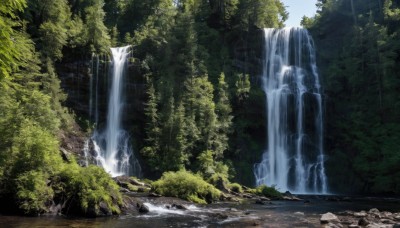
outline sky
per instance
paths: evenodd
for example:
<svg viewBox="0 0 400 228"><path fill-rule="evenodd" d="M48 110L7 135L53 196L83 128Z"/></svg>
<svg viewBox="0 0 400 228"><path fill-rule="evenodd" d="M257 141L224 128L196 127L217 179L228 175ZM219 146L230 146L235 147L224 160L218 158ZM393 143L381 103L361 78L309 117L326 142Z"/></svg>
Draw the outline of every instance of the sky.
<svg viewBox="0 0 400 228"><path fill-rule="evenodd" d="M287 21L285 23L287 27L299 27L300 25L301 18L305 15L309 17L314 16L316 11L316 7L315 5L317 1L318 0L281 0L287 8L286 9L289 13L289 17Z"/></svg>

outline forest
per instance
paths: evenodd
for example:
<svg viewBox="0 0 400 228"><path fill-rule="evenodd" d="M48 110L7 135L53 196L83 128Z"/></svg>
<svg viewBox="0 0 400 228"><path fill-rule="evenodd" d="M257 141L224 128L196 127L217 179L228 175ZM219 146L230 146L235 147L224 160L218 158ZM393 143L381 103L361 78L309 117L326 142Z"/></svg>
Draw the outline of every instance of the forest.
<svg viewBox="0 0 400 228"><path fill-rule="evenodd" d="M83 138L88 138L95 127L89 114L76 106L69 90L88 91L62 82L67 65L81 64L76 71L88 70L92 55L110 56L110 47L131 45L130 71L134 72L135 83L142 85L141 94L135 102L137 108L126 126L134 141L133 148L143 170L143 177L154 180L162 178L153 185L164 191L162 181L177 174L188 175L184 170L215 186L219 179L255 188L253 165L259 161L266 145L265 95L261 87L263 37L261 28L283 28L288 15L285 6L280 0L90 0L0 0L0 203L0 211L33 215L44 213L51 203L65 202L78 214L87 214L89 208L104 201L114 214L119 214L122 197L116 183L102 168L93 164L86 166L81 164ZM328 181L331 192L351 194L398 195L400 191L400 51L400 0L317 0L318 12L313 18L303 17L302 24L314 38L317 54L317 61L322 83L324 106L324 140ZM81 146L66 153L59 152L72 140ZM206 199L194 199L202 203ZM219 194L209 191L212 196Z"/></svg>

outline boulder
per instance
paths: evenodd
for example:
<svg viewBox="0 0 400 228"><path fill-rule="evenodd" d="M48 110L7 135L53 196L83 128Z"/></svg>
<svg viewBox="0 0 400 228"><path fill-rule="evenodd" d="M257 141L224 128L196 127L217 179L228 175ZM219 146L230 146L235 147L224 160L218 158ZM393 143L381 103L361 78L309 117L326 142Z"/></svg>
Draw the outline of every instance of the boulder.
<svg viewBox="0 0 400 228"><path fill-rule="evenodd" d="M374 209L370 209L369 212L369 213L373 213L376 214L381 212L376 208L372 208Z"/></svg>
<svg viewBox="0 0 400 228"><path fill-rule="evenodd" d="M174 208L182 210L187 210L187 207L181 204L174 204L176 203L172 204L172 207L176 207Z"/></svg>
<svg viewBox="0 0 400 228"><path fill-rule="evenodd" d="M388 225L375 223L371 223L365 227L370 228L390 228L394 227L392 225Z"/></svg>
<svg viewBox="0 0 400 228"><path fill-rule="evenodd" d="M108 216L112 215L112 213L110 209L106 203L104 202L100 202L99 205L99 209L100 213L104 216Z"/></svg>
<svg viewBox="0 0 400 228"><path fill-rule="evenodd" d="M218 177L217 181L216 182L216 188L222 191L222 192L229 193L231 192L229 188L228 189L226 181L222 178L222 177Z"/></svg>
<svg viewBox="0 0 400 228"><path fill-rule="evenodd" d="M138 209L139 207L138 211L141 213L148 213L149 211L149 209L146 205L142 204L138 204Z"/></svg>
<svg viewBox="0 0 400 228"><path fill-rule="evenodd" d="M71 159L70 156L71 158L71 153L66 150L66 149L62 147L61 146L60 151L62 158L64 161L69 163L70 161L71 163Z"/></svg>
<svg viewBox="0 0 400 228"><path fill-rule="evenodd" d="M370 224L370 223L367 219L363 218L361 218L360 220L359 218L358 225L362 226L366 226Z"/></svg>
<svg viewBox="0 0 400 228"><path fill-rule="evenodd" d="M255 201L255 204L264 205L265 204L262 200L258 199Z"/></svg>
<svg viewBox="0 0 400 228"><path fill-rule="evenodd" d="M334 214L329 212L324 214L323 214L320 219L321 224L334 223L340 223L340 222L339 218Z"/></svg>
<svg viewBox="0 0 400 228"><path fill-rule="evenodd" d="M336 224L332 223L328 223L326 224L322 227L327 228L343 228L343 227L340 223Z"/></svg>
<svg viewBox="0 0 400 228"><path fill-rule="evenodd" d="M285 191L287 192L283 193L284 196L288 196L291 197L292 195L293 194L289 191Z"/></svg>
<svg viewBox="0 0 400 228"><path fill-rule="evenodd" d="M384 224L394 224L396 223L392 220L388 219L381 219L380 222Z"/></svg>
<svg viewBox="0 0 400 228"><path fill-rule="evenodd" d="M158 194L153 192L151 192L147 195L150 197L160 197L162 196Z"/></svg>
<svg viewBox="0 0 400 228"><path fill-rule="evenodd" d="M304 216L305 215L304 212L295 212L294 215L299 216Z"/></svg>
<svg viewBox="0 0 400 228"><path fill-rule="evenodd" d="M354 216L358 218L362 218L367 216L367 213L362 211L360 212L358 212L354 213Z"/></svg>

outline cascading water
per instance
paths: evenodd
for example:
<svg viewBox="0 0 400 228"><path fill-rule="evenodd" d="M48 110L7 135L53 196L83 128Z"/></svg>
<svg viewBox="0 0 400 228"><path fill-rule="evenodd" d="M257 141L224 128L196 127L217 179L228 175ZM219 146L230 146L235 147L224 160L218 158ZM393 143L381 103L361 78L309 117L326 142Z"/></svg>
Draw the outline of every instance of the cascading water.
<svg viewBox="0 0 400 228"><path fill-rule="evenodd" d="M123 108L122 95L125 69L127 68L127 60L130 47L126 46L127 47L111 48L112 54L112 58L111 86L109 95L108 112L105 131L99 132L98 123L99 119L98 117L99 75L99 59L97 55L96 60L96 69L91 72L96 72L96 76L91 81L91 89L90 104L90 114L92 119L93 114L94 116L96 128L92 136L93 148L96 154L96 160L99 166L100 165L113 176L126 175L133 175L140 176L141 168L133 153L130 143L129 135L121 126L121 112Z"/></svg>
<svg viewBox="0 0 400 228"><path fill-rule="evenodd" d="M300 28L286 28L282 29L264 29L265 43L265 54L263 74L263 89L266 95L267 131L267 148L262 157L261 163L255 165L254 171L257 185L274 185L281 191L289 191L297 193L316 194L327 193L327 180L324 167L323 138L322 98L316 64L314 44L307 30Z"/></svg>

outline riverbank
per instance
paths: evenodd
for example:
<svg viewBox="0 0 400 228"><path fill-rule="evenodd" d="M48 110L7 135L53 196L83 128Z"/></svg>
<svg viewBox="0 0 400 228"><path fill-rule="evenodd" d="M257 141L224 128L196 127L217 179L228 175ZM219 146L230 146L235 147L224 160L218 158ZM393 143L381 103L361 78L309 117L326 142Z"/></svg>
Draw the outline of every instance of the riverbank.
<svg viewBox="0 0 400 228"><path fill-rule="evenodd" d="M136 210L128 210L123 214L117 217L105 217L92 219L57 216L26 217L12 216L0 216L0 227L15 227L19 228L44 227L114 227L118 228L131 227L226 227L389 227L397 227L400 223L400 208L399 199L359 198L348 197L344 200L332 201L332 196L298 196L301 201L272 200L262 205L254 199L245 199L240 202L222 201L206 205L199 205L179 199L170 197L158 197L150 196L146 193L129 193L126 197L131 197L147 206L150 210L146 213L140 213ZM336 216L325 222L321 222L321 218L329 211Z"/></svg>

